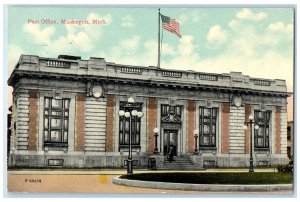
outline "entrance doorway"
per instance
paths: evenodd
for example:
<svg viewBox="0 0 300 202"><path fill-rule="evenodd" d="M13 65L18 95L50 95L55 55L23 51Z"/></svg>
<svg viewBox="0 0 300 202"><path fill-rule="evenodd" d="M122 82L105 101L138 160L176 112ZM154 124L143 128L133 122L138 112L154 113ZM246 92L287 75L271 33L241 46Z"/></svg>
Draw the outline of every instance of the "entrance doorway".
<svg viewBox="0 0 300 202"><path fill-rule="evenodd" d="M164 155L167 155L169 150L170 145L173 145L174 149L174 156L177 156L177 137L178 131L176 130L164 130L164 147L163 149Z"/></svg>

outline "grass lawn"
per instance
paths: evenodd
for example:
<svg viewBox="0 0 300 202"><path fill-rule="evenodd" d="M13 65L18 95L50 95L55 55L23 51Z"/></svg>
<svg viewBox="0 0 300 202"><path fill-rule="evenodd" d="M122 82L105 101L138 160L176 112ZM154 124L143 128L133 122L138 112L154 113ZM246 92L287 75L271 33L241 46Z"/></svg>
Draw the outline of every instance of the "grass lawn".
<svg viewBox="0 0 300 202"><path fill-rule="evenodd" d="M252 184L291 184L293 181L293 177L291 174L281 173L259 173L253 172L255 173L153 173L135 174L131 176L124 175L120 178L127 179L146 181L169 182L176 183L181 183L204 184L243 184L247 185Z"/></svg>

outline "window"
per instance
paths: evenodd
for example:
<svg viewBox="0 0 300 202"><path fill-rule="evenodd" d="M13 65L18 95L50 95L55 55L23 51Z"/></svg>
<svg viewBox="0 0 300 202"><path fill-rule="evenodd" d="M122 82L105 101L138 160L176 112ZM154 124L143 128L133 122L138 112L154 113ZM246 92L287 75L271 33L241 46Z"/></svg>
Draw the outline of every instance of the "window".
<svg viewBox="0 0 300 202"><path fill-rule="evenodd" d="M255 125L256 125L260 126L258 130L254 130L254 147L257 148L269 148L269 132L271 117L271 111L254 111L254 119Z"/></svg>
<svg viewBox="0 0 300 202"><path fill-rule="evenodd" d="M199 114L199 146L202 147L216 147L216 139L217 115L218 109L216 108L210 108L200 107Z"/></svg>
<svg viewBox="0 0 300 202"><path fill-rule="evenodd" d="M287 149L287 154L289 158L292 156L291 149L292 148L288 146Z"/></svg>
<svg viewBox="0 0 300 202"><path fill-rule="evenodd" d="M290 142L291 138L291 126L288 126L287 129L287 140L289 140Z"/></svg>
<svg viewBox="0 0 300 202"><path fill-rule="evenodd" d="M63 146L67 147L68 145L69 112L69 108L70 100L68 99L56 99L45 97L44 108L44 145L47 146Z"/></svg>
<svg viewBox="0 0 300 202"><path fill-rule="evenodd" d="M125 147L129 145L130 125L130 118L126 118L124 115L124 117L120 117L119 124L119 143L121 147L124 146L126 146ZM134 146L138 146L140 145L141 123L141 118L136 117L132 117L131 126L132 124L131 130L132 128L132 145ZM120 102L120 110L128 111L124 108L124 107L127 102ZM137 109L138 111L142 111L142 103L134 103L137 105Z"/></svg>
<svg viewBox="0 0 300 202"><path fill-rule="evenodd" d="M181 106L174 106L166 105L162 105L161 110L161 116L162 118L168 116L170 112L174 112L173 113L176 117L181 118Z"/></svg>

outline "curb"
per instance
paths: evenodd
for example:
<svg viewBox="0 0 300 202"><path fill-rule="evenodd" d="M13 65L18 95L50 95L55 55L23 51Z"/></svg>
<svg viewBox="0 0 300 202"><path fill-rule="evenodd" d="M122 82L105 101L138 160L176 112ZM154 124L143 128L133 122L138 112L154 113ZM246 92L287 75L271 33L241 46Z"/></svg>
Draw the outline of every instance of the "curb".
<svg viewBox="0 0 300 202"><path fill-rule="evenodd" d="M291 184L264 185L230 185L208 184L195 184L177 183L157 182L143 181L123 179L114 176L112 180L113 184L129 186L138 187L157 189L179 190L192 191L210 191L215 192L219 191L232 192L263 192L284 191L292 191L293 185Z"/></svg>

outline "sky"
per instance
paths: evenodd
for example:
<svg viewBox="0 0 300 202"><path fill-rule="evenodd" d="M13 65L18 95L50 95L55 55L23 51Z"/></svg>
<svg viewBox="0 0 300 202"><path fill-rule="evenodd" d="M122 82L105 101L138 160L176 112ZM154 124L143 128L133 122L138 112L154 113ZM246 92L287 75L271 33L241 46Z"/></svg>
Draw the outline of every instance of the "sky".
<svg viewBox="0 0 300 202"><path fill-rule="evenodd" d="M161 7L161 13L174 19L179 22L182 35L182 39L164 29L163 34L161 58L161 68L184 70L190 70L213 73L228 73L232 71L237 71L252 77L271 79L284 79L287 83L288 91L293 92L293 66L294 12L293 8L254 8L239 7L229 8L204 7L190 8L173 8ZM11 73L21 54L29 54L56 58L61 54L81 56L83 60L92 57L103 57L106 61L124 64L142 66L157 66L158 11L158 7L118 8L89 6L83 7L28 7L9 6L8 11L8 60L9 64L8 75ZM62 24L61 20L87 20L91 22L96 19L104 23L98 24L78 25ZM288 99L288 120L292 120L293 103L292 97ZM49 24L50 21L56 21L58 24ZM38 20L37 24L31 23Z"/></svg>

